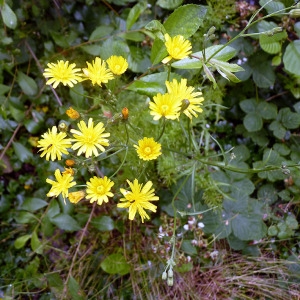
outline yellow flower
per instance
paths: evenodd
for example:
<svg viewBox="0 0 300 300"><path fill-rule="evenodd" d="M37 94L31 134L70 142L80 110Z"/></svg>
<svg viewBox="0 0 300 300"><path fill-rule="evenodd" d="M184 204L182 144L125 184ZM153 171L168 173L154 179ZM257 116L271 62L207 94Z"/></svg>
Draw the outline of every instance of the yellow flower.
<svg viewBox="0 0 300 300"><path fill-rule="evenodd" d="M75 203L75 204L82 200L85 196L85 192L81 190L81 191L72 192L68 194L68 198L71 203Z"/></svg>
<svg viewBox="0 0 300 300"><path fill-rule="evenodd" d="M190 41L186 40L183 36L179 35L176 36L172 38L168 35L170 34L166 34L164 35L165 39L165 45L167 49L169 56L168 56L162 60L162 64L163 62L164 64L168 62L173 58L177 60L180 60L185 58L189 56L188 55L192 53L192 51L190 51L192 47Z"/></svg>
<svg viewBox="0 0 300 300"><path fill-rule="evenodd" d="M102 205L103 201L106 203L108 202L108 197L112 197L113 193L110 192L111 188L114 184L114 182L113 182L105 176L103 177L105 178L101 178L94 176L94 177L90 179L90 181L86 183L88 187L86 191L88 195L85 198L90 199L90 203L92 203L96 201L98 205Z"/></svg>
<svg viewBox="0 0 300 300"><path fill-rule="evenodd" d="M110 136L110 133L102 133L105 131L104 124L100 121L94 128L94 123L92 118L89 118L87 126L84 121L80 121L77 125L80 131L71 128L71 132L75 138L70 140L76 142L72 147L73 151L79 149L77 154L78 156L84 153L86 158L90 157L93 153L96 157L99 155L98 150L99 148L103 153L106 149L102 146L109 146L109 141L105 138Z"/></svg>
<svg viewBox="0 0 300 300"><path fill-rule="evenodd" d="M131 189L131 192L121 188L120 191L125 198L121 198L120 201L125 203L116 204L119 208L129 208L129 220L133 220L137 212L140 214L143 223L145 218L150 219L149 215L145 211L145 209L151 210L152 212L156 212L156 206L149 201L156 201L160 198L154 194L154 189L151 189L152 185L152 181L148 181L143 188L143 184L139 184L136 178L133 183L128 180L127 181Z"/></svg>
<svg viewBox="0 0 300 300"><path fill-rule="evenodd" d="M58 60L57 63L49 63L47 64L48 68L46 68L44 74L43 72L43 77L50 78L45 84L49 85L53 83L53 88L57 87L59 83L61 83L65 86L67 85L71 87L73 87L77 82L82 80L81 79L80 74L76 74L76 73L82 71L78 68L74 68L77 66L76 65L75 63L69 65L69 61Z"/></svg>
<svg viewBox="0 0 300 300"><path fill-rule="evenodd" d="M188 100L188 106L183 111L183 113L191 119L192 119L192 114L194 117L198 117L197 112L201 113L203 110L198 106L202 105L204 98L198 96L202 96L202 92L194 92L194 87L188 87L187 84L187 79L181 79L180 83L175 79L174 78L172 82L170 82L166 81L166 85L167 87L168 93L176 97L181 101L186 100Z"/></svg>
<svg viewBox="0 0 300 300"><path fill-rule="evenodd" d="M43 157L45 154L48 161L51 155L51 160L54 161L57 156L58 160L61 160L62 154L68 154L67 148L71 148L71 140L65 137L67 136L65 132L61 132L57 133L57 127L53 126L51 132L50 129L42 135L42 139L38 141L38 146L36 146L42 148L38 151L43 151L40 156Z"/></svg>
<svg viewBox="0 0 300 300"><path fill-rule="evenodd" d="M68 195L68 189L76 185L76 182L72 182L73 178L70 173L69 175L68 173L62 174L61 173L59 169L56 169L55 174L56 181L54 181L48 178L45 181L53 186L51 188L47 195L49 197L53 197L53 196L57 197L61 193L64 199L69 196Z"/></svg>
<svg viewBox="0 0 300 300"><path fill-rule="evenodd" d="M74 120L79 118L80 117L80 113L72 108L73 107L69 107L68 111L67 109L66 112L66 113L68 116L69 117L72 119L74 119Z"/></svg>
<svg viewBox="0 0 300 300"><path fill-rule="evenodd" d="M150 110L150 114L154 116L153 120L158 120L162 117L164 117L167 119L171 119L173 120L179 117L180 113L181 103L177 98L170 94L163 94L158 93L157 95L153 97L154 102L150 102L149 106Z"/></svg>
<svg viewBox="0 0 300 300"><path fill-rule="evenodd" d="M93 85L97 84L101 86L102 83L106 83L110 80L114 78L114 77L110 70L106 68L106 64L104 60L103 62L99 57L96 57L94 61L93 60L91 65L89 62L86 62L88 66L88 68L82 68L83 74L86 78L87 79L91 80Z"/></svg>
<svg viewBox="0 0 300 300"><path fill-rule="evenodd" d="M138 141L139 146L135 145L133 146L137 149L137 153L140 159L146 160L146 161L155 159L159 156L161 155L161 144L158 143L154 141L154 138L150 138L144 137L143 139Z"/></svg>
<svg viewBox="0 0 300 300"><path fill-rule="evenodd" d="M121 56L110 56L106 61L111 72L115 74L116 75L120 75L124 73L127 69L128 67L128 63L126 59Z"/></svg>

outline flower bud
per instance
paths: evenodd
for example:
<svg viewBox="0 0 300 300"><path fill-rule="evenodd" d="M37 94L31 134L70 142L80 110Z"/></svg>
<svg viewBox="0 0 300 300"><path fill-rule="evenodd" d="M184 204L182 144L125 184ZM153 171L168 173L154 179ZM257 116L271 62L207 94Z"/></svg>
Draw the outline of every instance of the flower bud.
<svg viewBox="0 0 300 300"><path fill-rule="evenodd" d="M67 159L65 162L66 166L71 167L73 167L75 165L75 161L71 159Z"/></svg>
<svg viewBox="0 0 300 300"><path fill-rule="evenodd" d="M71 107L69 107L69 108L66 112L66 113L70 118L75 120L79 118L80 116L79 112L75 110Z"/></svg>
<svg viewBox="0 0 300 300"><path fill-rule="evenodd" d="M173 270L170 268L168 271L168 278L172 278L173 276Z"/></svg>
<svg viewBox="0 0 300 300"><path fill-rule="evenodd" d="M190 101L187 99L183 99L182 101L181 108L180 112L182 112L186 110L190 104Z"/></svg>
<svg viewBox="0 0 300 300"><path fill-rule="evenodd" d="M207 35L209 36L215 33L216 29L215 25L214 27L213 25L208 31Z"/></svg>
<svg viewBox="0 0 300 300"><path fill-rule="evenodd" d="M173 286L174 280L173 282L173 277L170 278L170 276L167 280L167 285L169 286Z"/></svg>
<svg viewBox="0 0 300 300"><path fill-rule="evenodd" d="M124 107L122 110L122 112L123 120L127 120L129 116L129 111L127 107Z"/></svg>
<svg viewBox="0 0 300 300"><path fill-rule="evenodd" d="M167 273L165 270L162 274L162 280L166 280L167 278Z"/></svg>
<svg viewBox="0 0 300 300"><path fill-rule="evenodd" d="M68 126L65 122L61 122L58 126L59 131L62 132L67 132L68 130Z"/></svg>
<svg viewBox="0 0 300 300"><path fill-rule="evenodd" d="M289 14L291 18L295 18L300 17L300 9L298 8L294 9L292 9L289 13Z"/></svg>
<svg viewBox="0 0 300 300"><path fill-rule="evenodd" d="M85 197L85 192L81 190L81 191L72 192L68 194L69 201L72 203L76 203L75 204L77 203Z"/></svg>

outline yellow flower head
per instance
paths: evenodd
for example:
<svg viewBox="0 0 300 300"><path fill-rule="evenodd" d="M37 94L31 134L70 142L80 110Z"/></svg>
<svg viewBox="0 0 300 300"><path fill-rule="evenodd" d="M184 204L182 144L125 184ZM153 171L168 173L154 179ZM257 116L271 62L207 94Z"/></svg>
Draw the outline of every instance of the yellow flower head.
<svg viewBox="0 0 300 300"><path fill-rule="evenodd" d="M153 120L158 120L162 117L164 117L167 119L171 119L173 120L179 117L180 111L181 103L177 98L170 94L163 94L158 93L157 95L152 98L154 102L150 102L149 106L150 110L150 114L154 116Z"/></svg>
<svg viewBox="0 0 300 300"><path fill-rule="evenodd" d="M50 78L45 84L49 85L53 83L53 88L57 87L59 83L61 83L65 86L67 85L71 87L73 87L77 82L82 80L81 79L80 74L76 74L76 73L82 71L78 68L74 68L77 66L76 65L75 63L69 65L69 61L58 60L57 63L49 63L47 64L48 68L46 68L44 74L43 72L43 77Z"/></svg>
<svg viewBox="0 0 300 300"><path fill-rule="evenodd" d="M66 110L66 114L67 114L69 118L76 120L77 119L80 117L80 113L72 108L73 107L69 107L69 108L70 109Z"/></svg>
<svg viewBox="0 0 300 300"><path fill-rule="evenodd" d="M150 138L144 137L143 139L138 141L138 145L139 146L135 145L134 146L140 159L146 160L146 161L155 159L159 156L161 155L161 144L158 143L154 141L154 138Z"/></svg>
<svg viewBox="0 0 300 300"><path fill-rule="evenodd" d="M91 65L88 61L87 63L86 61L88 68L84 68L82 69L83 73L83 76L87 78L84 79L88 79L91 80L93 85L98 84L100 87L102 83L106 83L110 80L114 78L114 77L110 70L106 68L106 64L105 61L103 61L98 57L97 56Z"/></svg>
<svg viewBox="0 0 300 300"><path fill-rule="evenodd" d="M46 154L46 160L49 160L50 156L52 161L56 160L56 156L60 161L61 160L62 154L68 154L67 148L71 148L71 139L66 138L66 135L67 136L65 132L56 132L58 131L56 126L53 126L51 132L50 129L42 135L42 139L38 141L38 146L36 147L42 148L38 151L43 151L40 156L42 157Z"/></svg>
<svg viewBox="0 0 300 300"><path fill-rule="evenodd" d="M90 181L86 183L88 187L86 191L88 195L85 198L90 199L90 203L92 203L96 201L98 205L102 205L103 201L106 203L108 202L108 197L112 197L113 193L110 192L111 188L114 184L114 182L113 182L105 176L103 177L105 178L101 178L94 176L94 177L90 179Z"/></svg>
<svg viewBox="0 0 300 300"><path fill-rule="evenodd" d="M82 200L85 196L85 192L81 190L81 191L72 192L68 194L68 198L70 202L75 204Z"/></svg>
<svg viewBox="0 0 300 300"><path fill-rule="evenodd" d="M51 188L47 195L49 197L53 197L53 196L57 197L61 193L64 199L69 196L68 195L68 189L76 185L76 182L72 182L73 178L70 173L69 175L68 173L62 174L61 173L59 169L56 169L55 174L56 181L54 181L48 178L45 181L53 186Z"/></svg>
<svg viewBox="0 0 300 300"><path fill-rule="evenodd" d="M189 57L187 56L193 52L191 51L190 51L192 47L190 41L186 40L183 36L179 35L176 36L172 38L168 35L170 34L166 34L164 35L165 39L165 45L167 49L169 56L168 56L162 60L162 63L166 64L167 63L172 59L180 60Z"/></svg>
<svg viewBox="0 0 300 300"><path fill-rule="evenodd" d="M128 67L128 63L126 59L121 56L110 56L106 61L108 65L108 66L112 73L116 75L120 75L124 73L127 69Z"/></svg>
<svg viewBox="0 0 300 300"><path fill-rule="evenodd" d="M75 141L75 144L73 144L72 149L75 150L79 149L77 154L78 156L84 153L86 158L90 157L93 153L95 156L99 156L98 149L100 149L103 153L106 149L102 146L109 146L109 141L105 138L110 136L110 133L102 133L105 131L104 124L100 121L94 128L94 123L92 118L89 118L87 126L84 121L80 121L77 125L80 130L71 129L71 133L73 133L74 139L71 139L71 141Z"/></svg>
<svg viewBox="0 0 300 300"><path fill-rule="evenodd" d="M201 113L203 110L198 106L202 105L204 98L198 96L202 96L202 92L194 92L194 87L188 87L187 84L187 79L181 79L180 83L175 79L174 78L172 82L170 82L166 81L166 85L167 87L168 93L178 98L178 100L182 101L184 100L188 100L188 106L183 111L183 113L191 119L192 119L192 114L194 117L198 117L197 112Z"/></svg>
<svg viewBox="0 0 300 300"><path fill-rule="evenodd" d="M152 182L148 181L143 187L143 184L139 184L136 178L133 183L128 180L127 181L131 189L131 192L121 188L120 191L124 197L119 200L124 203L118 203L117 206L121 208L129 208L129 220L133 220L137 212L140 214L143 223L145 218L150 219L149 215L145 211L145 209L151 210L152 212L156 212L156 206L149 201L156 201L160 198L154 194L154 189L152 189Z"/></svg>

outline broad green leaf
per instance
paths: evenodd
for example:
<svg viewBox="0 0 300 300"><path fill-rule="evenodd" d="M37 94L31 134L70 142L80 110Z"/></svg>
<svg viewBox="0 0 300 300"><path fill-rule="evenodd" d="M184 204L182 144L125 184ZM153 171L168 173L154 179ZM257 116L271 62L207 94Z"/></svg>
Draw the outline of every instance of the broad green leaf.
<svg viewBox="0 0 300 300"><path fill-rule="evenodd" d="M92 219L91 224L96 228L101 231L112 231L114 228L114 222L112 218L108 216L99 216L101 217L96 217Z"/></svg>
<svg viewBox="0 0 300 300"><path fill-rule="evenodd" d="M294 216L291 215L287 216L287 217L285 221L288 227L295 230L299 227L297 226L299 226L297 221Z"/></svg>
<svg viewBox="0 0 300 300"><path fill-rule="evenodd" d="M59 228L66 231L77 231L81 229L81 228L76 220L67 214L58 214L50 219L52 223L58 227Z"/></svg>
<svg viewBox="0 0 300 300"><path fill-rule="evenodd" d="M150 58L153 65L160 63L168 54L168 53L165 46L163 41L157 38L157 39L154 40L151 51L151 56Z"/></svg>
<svg viewBox="0 0 300 300"><path fill-rule="evenodd" d="M227 239L230 246L230 248L234 249L235 250L241 250L245 249L248 245L248 243L244 241L241 240L232 234L231 234Z"/></svg>
<svg viewBox="0 0 300 300"><path fill-rule="evenodd" d="M32 223L36 221L36 219L35 215L30 212L23 211L19 211L14 217L17 223L23 224Z"/></svg>
<svg viewBox="0 0 300 300"><path fill-rule="evenodd" d="M126 58L128 57L128 53L130 52L129 47L127 43L121 39L115 38L108 38L102 45L100 48L98 45L100 52L100 57L103 59L107 59L111 56L113 55L122 56Z"/></svg>
<svg viewBox="0 0 300 300"><path fill-rule="evenodd" d="M17 25L17 18L15 14L7 3L5 2L0 8L3 21L3 22L7 27L11 29L15 29Z"/></svg>
<svg viewBox="0 0 300 300"><path fill-rule="evenodd" d="M38 87L36 83L33 79L22 72L18 70L17 81L21 88L25 95L26 94L28 96L33 96L37 95L38 91Z"/></svg>
<svg viewBox="0 0 300 300"><path fill-rule="evenodd" d="M156 2L156 6L157 5L165 9L173 10L174 9L181 5L183 2L183 0L159 0Z"/></svg>
<svg viewBox="0 0 300 300"><path fill-rule="evenodd" d="M120 253L116 253L110 255L104 259L101 264L101 267L106 273L111 274L115 274L124 275L129 273L130 271L130 266L126 261L125 257L121 254Z"/></svg>
<svg viewBox="0 0 300 300"><path fill-rule="evenodd" d="M46 273L45 276L47 279L49 285L52 291L54 288L54 292L58 293L62 293L63 289L64 286L63 281L61 277L58 273L59 272L55 273L51 272L52 273Z"/></svg>
<svg viewBox="0 0 300 300"><path fill-rule="evenodd" d="M134 91L138 93L147 95L151 97L159 93L163 94L166 93L166 88L165 81L167 80L168 74L167 72L160 72L162 73L157 73L148 75L143 77L140 79L133 82L127 89L130 90ZM180 76L174 73L170 73L170 81L172 81L175 77L178 81L180 80Z"/></svg>
<svg viewBox="0 0 300 300"><path fill-rule="evenodd" d="M33 212L48 205L49 204L45 201L41 199L32 197L33 198L29 197L31 198L25 198L25 199L22 205L21 204L21 209L23 210L27 210Z"/></svg>
<svg viewBox="0 0 300 300"><path fill-rule="evenodd" d="M134 72L141 73L143 72L151 66L151 64L150 60L147 55L141 48L134 46L130 46L130 54L127 59L129 67L130 70Z"/></svg>
<svg viewBox="0 0 300 300"><path fill-rule="evenodd" d="M87 298L84 292L80 287L78 283L74 278L75 277L71 276L70 277L67 283L68 289L69 292L72 297L73 300L82 300L87 299Z"/></svg>
<svg viewBox="0 0 300 300"><path fill-rule="evenodd" d="M164 38L164 33L165 35L166 31L164 27L160 22L156 20L152 20L152 21L148 23L145 27L146 30L152 32L155 37L163 42ZM150 33L144 32L148 34Z"/></svg>
<svg viewBox="0 0 300 300"><path fill-rule="evenodd" d="M262 0L260 0L259 3L262 7L263 5L265 9L266 9L268 14L272 14L273 13L284 9L285 7L285 6L282 2L278 1ZM284 11L280 12L283 13L284 13Z"/></svg>
<svg viewBox="0 0 300 300"><path fill-rule="evenodd" d="M290 110L288 107L281 109L279 113L281 118L282 125L289 129L295 129L299 127L300 123L300 115L299 113L295 113Z"/></svg>
<svg viewBox="0 0 300 300"><path fill-rule="evenodd" d="M260 215L250 214L239 214L234 217L231 222L234 235L238 238L243 241L252 240L258 240L262 238L266 235L267 231L267 228L263 221L261 216Z"/></svg>
<svg viewBox="0 0 300 300"><path fill-rule="evenodd" d="M232 152L233 152L235 157L234 160L235 161L244 161L248 160L250 156L250 152L246 145L242 144L241 145L235 146Z"/></svg>
<svg viewBox="0 0 300 300"><path fill-rule="evenodd" d="M283 143L276 143L273 145L273 149L280 154L280 155L285 156L289 154L290 154L291 151L290 147Z"/></svg>
<svg viewBox="0 0 300 300"><path fill-rule="evenodd" d="M135 32L125 32L121 34L119 34L119 37L121 37L127 40L133 41L136 42L140 42L144 41L145 37L145 34L144 33L133 31Z"/></svg>
<svg viewBox="0 0 300 300"><path fill-rule="evenodd" d="M259 37L259 42L262 49L266 52L272 54L276 54L280 52L281 50L282 45L282 41L287 38L287 35L285 31L280 33L279 33L272 35L274 36L269 36L265 34L261 34Z"/></svg>
<svg viewBox="0 0 300 300"><path fill-rule="evenodd" d="M14 151L16 155L21 162L26 162L30 161L33 157L33 156L32 152L27 149L24 145L18 142L13 142L13 145Z"/></svg>
<svg viewBox="0 0 300 300"><path fill-rule="evenodd" d="M0 213L4 213L5 212L8 210L9 210L11 204L10 197L9 199L8 195L1 195L0 200Z"/></svg>
<svg viewBox="0 0 300 300"><path fill-rule="evenodd" d="M285 69L289 72L296 75L300 76L300 40L295 40L288 45L284 53L283 57L283 61Z"/></svg>
<svg viewBox="0 0 300 300"><path fill-rule="evenodd" d="M9 100L9 110L14 119L18 122L22 122L25 117L25 109L24 105L21 101L20 98L12 97L10 97Z"/></svg>
<svg viewBox="0 0 300 300"><path fill-rule="evenodd" d="M242 67L236 64L232 64L227 62L225 62L214 58L210 60L209 63L210 64L215 67L220 69L225 72L225 71L230 72L240 72L244 70Z"/></svg>
<svg viewBox="0 0 300 300"><path fill-rule="evenodd" d="M293 27L293 28L299 37L300 35L300 22L296 22Z"/></svg>
<svg viewBox="0 0 300 300"><path fill-rule="evenodd" d="M37 233L38 232L34 231L31 236L31 246L32 250L38 254L42 254L43 253L43 249L42 244L39 239L37 235Z"/></svg>
<svg viewBox="0 0 300 300"><path fill-rule="evenodd" d="M175 10L167 19L163 24L166 30L171 37L178 35L182 35L183 37L188 38L194 34L198 30L199 26L203 23L203 20L206 14L207 9L204 6L192 4L188 4L180 7Z"/></svg>
<svg viewBox="0 0 300 300"><path fill-rule="evenodd" d="M275 120L269 125L269 129L273 131L274 136L278 138L279 139L283 139L285 137L286 131L287 131L285 127L283 127L281 123L276 120Z"/></svg>
<svg viewBox="0 0 300 300"><path fill-rule="evenodd" d="M147 8L147 2L145 1L141 1L139 2L131 8L126 21L126 29L128 30L132 27L139 17L141 13L143 13Z"/></svg>
<svg viewBox="0 0 300 300"><path fill-rule="evenodd" d="M101 56L101 49L99 45L86 45L79 47L88 54L94 56Z"/></svg>
<svg viewBox="0 0 300 300"><path fill-rule="evenodd" d="M22 236L16 239L14 243L14 247L17 249L20 249L24 247L27 241L31 238L31 234L27 234L27 235Z"/></svg>
<svg viewBox="0 0 300 300"><path fill-rule="evenodd" d="M258 103L256 110L260 115L262 118L267 120L276 119L277 115L277 107L275 104L266 102L267 101L263 101Z"/></svg>
<svg viewBox="0 0 300 300"><path fill-rule="evenodd" d="M111 34L114 29L112 26L110 26L104 25L106 26L100 26L95 29L91 34L89 40L90 41L92 41L100 39L106 36Z"/></svg>
<svg viewBox="0 0 300 300"><path fill-rule="evenodd" d="M278 234L278 230L277 226L273 225L269 227L268 230L268 235L271 236L276 236Z"/></svg>
<svg viewBox="0 0 300 300"><path fill-rule="evenodd" d="M252 112L250 113L249 113L244 117L243 122L244 125L247 130L247 131L252 132L258 131L262 129L263 125L263 122L261 116L259 116L256 112Z"/></svg>
<svg viewBox="0 0 300 300"><path fill-rule="evenodd" d="M51 218L59 214L60 212L60 208L57 200L56 199L52 199L49 205L49 207L47 211L47 215L50 219Z"/></svg>
<svg viewBox="0 0 300 300"><path fill-rule="evenodd" d="M192 240L188 240L187 239L183 240L183 241L181 245L181 250L187 254L190 255L196 255L198 253L196 247L192 244Z"/></svg>
<svg viewBox="0 0 300 300"><path fill-rule="evenodd" d="M240 108L245 112L248 113L255 112L256 110L257 102L256 100L251 98L252 99L248 99L242 100L239 104Z"/></svg>
<svg viewBox="0 0 300 300"><path fill-rule="evenodd" d="M265 184L259 188L257 193L257 197L259 201L263 201L265 203L269 204L273 204L278 198L277 194L277 190L275 188L272 184Z"/></svg>
<svg viewBox="0 0 300 300"><path fill-rule="evenodd" d="M33 117L31 118L25 119L24 124L24 125L29 133L30 132L31 134L35 134L39 132L42 126L43 124L44 126L44 115L41 113L34 110L33 109L31 113Z"/></svg>

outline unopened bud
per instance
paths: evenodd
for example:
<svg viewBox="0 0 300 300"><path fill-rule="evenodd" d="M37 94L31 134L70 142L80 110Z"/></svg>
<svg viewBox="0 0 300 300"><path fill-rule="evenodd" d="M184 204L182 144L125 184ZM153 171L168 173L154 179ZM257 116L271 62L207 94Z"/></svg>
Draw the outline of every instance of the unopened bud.
<svg viewBox="0 0 300 300"><path fill-rule="evenodd" d="M292 9L289 13L290 17L295 18L300 17L300 9L298 8L294 9Z"/></svg>
<svg viewBox="0 0 300 300"><path fill-rule="evenodd" d="M213 25L208 31L207 35L209 36L215 33L216 29L215 25L214 27Z"/></svg>
<svg viewBox="0 0 300 300"><path fill-rule="evenodd" d="M66 123L62 122L58 125L58 128L61 133L62 132L67 132L68 130L68 125Z"/></svg>
<svg viewBox="0 0 300 300"><path fill-rule="evenodd" d="M123 120L127 120L129 116L129 111L127 107L124 107L122 110L122 112Z"/></svg>
<svg viewBox="0 0 300 300"><path fill-rule="evenodd" d="M173 286L174 280L173 282L173 277L168 277L167 281L167 285L169 286Z"/></svg>
<svg viewBox="0 0 300 300"><path fill-rule="evenodd" d="M75 204L77 203L85 197L85 192L83 191L75 191L77 192L72 192L68 194L69 201L72 203L76 203Z"/></svg>
<svg viewBox="0 0 300 300"><path fill-rule="evenodd" d="M182 101L181 108L180 112L182 112L186 110L190 104L190 101L187 99L183 99Z"/></svg>
<svg viewBox="0 0 300 300"><path fill-rule="evenodd" d="M172 278L173 276L173 271L174 270L170 269L168 271L168 278Z"/></svg>
<svg viewBox="0 0 300 300"><path fill-rule="evenodd" d="M283 28L281 27L276 27L270 30L265 32L266 35L269 36L273 36L275 34L279 33L283 31Z"/></svg>
<svg viewBox="0 0 300 300"><path fill-rule="evenodd" d="M75 119L74 120L79 118L80 116L79 112L75 110L71 107L66 111L66 113L71 119Z"/></svg>
<svg viewBox="0 0 300 300"><path fill-rule="evenodd" d="M71 159L67 159L65 162L66 166L71 167L73 167L75 165L75 161Z"/></svg>
<svg viewBox="0 0 300 300"><path fill-rule="evenodd" d="M162 274L162 280L166 280L167 278L167 273L165 270Z"/></svg>

